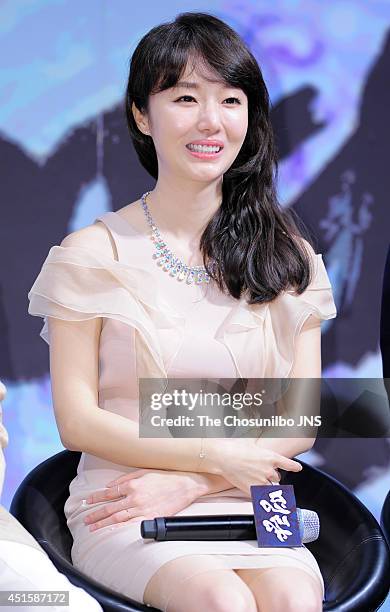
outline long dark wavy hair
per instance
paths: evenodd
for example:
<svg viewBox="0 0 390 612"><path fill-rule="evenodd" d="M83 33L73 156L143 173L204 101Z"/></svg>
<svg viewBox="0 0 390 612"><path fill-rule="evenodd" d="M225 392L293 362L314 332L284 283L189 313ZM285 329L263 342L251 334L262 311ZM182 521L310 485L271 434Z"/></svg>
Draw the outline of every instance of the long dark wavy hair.
<svg viewBox="0 0 390 612"><path fill-rule="evenodd" d="M195 66L206 65L231 86L241 88L248 98L248 128L244 142L234 162L223 176L222 202L201 236L200 245L204 266L221 290L238 299L245 292L248 304L270 302L284 290L293 288L300 295L311 281L312 272L310 255L302 240L303 235L310 244L308 232L294 211L281 207L277 200L276 185L278 171L273 129L270 119L270 99L259 65L245 43L231 27L211 14L198 12L186 12L178 15L174 21L155 26L140 40L131 58L125 101L126 120L135 150L142 165L157 181L158 175L158 161L152 137L144 134L138 129L132 111L132 102L143 113L148 113L149 95L173 87L182 76L189 61Z"/></svg>

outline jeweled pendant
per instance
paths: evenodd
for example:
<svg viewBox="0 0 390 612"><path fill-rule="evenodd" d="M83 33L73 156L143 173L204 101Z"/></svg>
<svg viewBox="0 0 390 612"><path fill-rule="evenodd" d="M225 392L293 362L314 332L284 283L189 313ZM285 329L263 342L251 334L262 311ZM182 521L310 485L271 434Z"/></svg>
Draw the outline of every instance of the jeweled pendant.
<svg viewBox="0 0 390 612"><path fill-rule="evenodd" d="M182 267L177 277L178 282L179 281L183 281L185 278L187 274L187 270L183 267Z"/></svg>
<svg viewBox="0 0 390 612"><path fill-rule="evenodd" d="M163 263L163 268L166 272L167 271L171 269L173 265L172 256L170 256L170 257L166 259L164 265Z"/></svg>
<svg viewBox="0 0 390 612"><path fill-rule="evenodd" d="M157 259L165 257L168 253L168 249L165 248L165 249L158 250L153 253L152 257L155 259Z"/></svg>
<svg viewBox="0 0 390 612"><path fill-rule="evenodd" d="M200 284L202 283L204 279L204 275L203 271L198 271L195 276L195 284Z"/></svg>

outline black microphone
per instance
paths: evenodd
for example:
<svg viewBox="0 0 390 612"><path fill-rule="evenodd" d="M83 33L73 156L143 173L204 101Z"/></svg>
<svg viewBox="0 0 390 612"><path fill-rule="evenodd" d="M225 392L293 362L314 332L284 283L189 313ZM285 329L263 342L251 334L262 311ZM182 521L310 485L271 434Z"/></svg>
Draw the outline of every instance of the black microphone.
<svg viewBox="0 0 390 612"><path fill-rule="evenodd" d="M141 525L141 536L146 539L154 539L158 541L189 540L202 540L206 541L223 540L257 540L257 536L254 515L248 514L241 515L212 515L190 516L158 517L151 520L142 520ZM319 538L319 518L317 513L310 510L297 508L297 515L300 534L303 543L311 542Z"/></svg>

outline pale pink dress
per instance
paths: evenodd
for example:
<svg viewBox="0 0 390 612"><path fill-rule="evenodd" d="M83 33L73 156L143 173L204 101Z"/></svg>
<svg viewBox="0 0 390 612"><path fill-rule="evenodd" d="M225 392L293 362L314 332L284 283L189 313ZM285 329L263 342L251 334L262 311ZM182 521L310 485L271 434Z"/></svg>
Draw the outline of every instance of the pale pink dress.
<svg viewBox="0 0 390 612"><path fill-rule="evenodd" d="M214 283L199 286L180 283L161 269L152 258L154 243L115 212L109 212L96 219L104 223L116 244L118 261L112 260L89 248L52 246L41 271L29 293L29 313L46 318L41 335L49 344L47 316L77 320L103 316L99 353L99 407L138 421L138 377L204 378L267 377L287 377L293 365L294 341L307 317L312 314L322 320L337 316L330 283L321 257L311 250L314 269L314 280L304 293L298 297L293 291L286 291L270 304L248 306L244 299L237 300L218 291ZM140 523L124 523L113 529L109 526L91 533L83 520L93 507L82 502L88 495L120 475L139 469L120 465L83 453L64 510L73 539L72 559L75 566L101 583L142 603L145 588L149 580L164 563L185 555L212 555L221 568L256 568L291 566L304 570L319 580L323 588L323 579L314 556L306 547L274 548L259 548L256 541L183 541L161 542L143 539L140 534ZM237 488L200 497L177 515L224 514L253 514L252 501Z"/></svg>

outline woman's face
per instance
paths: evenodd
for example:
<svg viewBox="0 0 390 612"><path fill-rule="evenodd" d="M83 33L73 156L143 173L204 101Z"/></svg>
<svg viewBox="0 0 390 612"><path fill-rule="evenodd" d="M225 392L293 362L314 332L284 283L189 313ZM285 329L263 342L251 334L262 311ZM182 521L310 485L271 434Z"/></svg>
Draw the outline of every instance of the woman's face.
<svg viewBox="0 0 390 612"><path fill-rule="evenodd" d="M240 89L228 86L221 82L210 82L204 78L219 79L209 68L202 65L202 71L186 69L185 73L175 87L171 88L150 96L149 101L149 115L142 116L133 105L133 110L141 121L138 125L143 132L149 134L153 139L158 159L159 177L172 175L203 182L209 182L219 178L230 168L238 154L245 139L248 125L248 102L246 94ZM197 141L217 141L223 148L216 154L197 150L191 153L188 145ZM185 86L183 82L194 84Z"/></svg>

